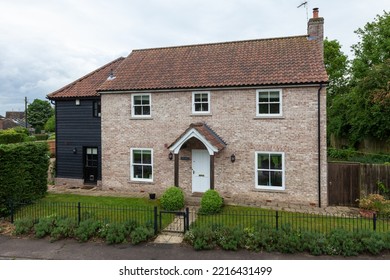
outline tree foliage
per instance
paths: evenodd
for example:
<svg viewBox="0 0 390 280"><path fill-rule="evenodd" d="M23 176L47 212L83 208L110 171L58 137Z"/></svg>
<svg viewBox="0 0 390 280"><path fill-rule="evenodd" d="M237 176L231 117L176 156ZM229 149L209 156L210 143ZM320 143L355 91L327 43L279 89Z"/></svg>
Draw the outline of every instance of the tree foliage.
<svg viewBox="0 0 390 280"><path fill-rule="evenodd" d="M54 114L46 121L48 122L46 122L44 127L45 131L50 132L55 132L55 116Z"/></svg>
<svg viewBox="0 0 390 280"><path fill-rule="evenodd" d="M359 28L356 32L361 40L352 47L355 57L352 61L350 70L347 63L343 64L345 61L343 55L339 53L340 46L334 41L325 41L324 48L325 62L330 79L328 109L328 132L340 137L346 137L352 146L367 138L372 138L383 141L389 141L390 137L390 13L385 11L383 15L378 15L373 22L367 23L363 28Z"/></svg>
<svg viewBox="0 0 390 280"><path fill-rule="evenodd" d="M49 118L54 114L54 110L53 109L48 101L44 101L39 99L35 99L28 107L28 123L30 123L34 128L38 128L42 129L46 123Z"/></svg>

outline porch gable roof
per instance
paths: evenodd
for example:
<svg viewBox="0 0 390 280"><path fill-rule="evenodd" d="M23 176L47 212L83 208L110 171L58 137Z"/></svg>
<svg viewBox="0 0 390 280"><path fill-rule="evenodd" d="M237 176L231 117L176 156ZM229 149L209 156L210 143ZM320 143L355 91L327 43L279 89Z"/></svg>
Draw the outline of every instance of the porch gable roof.
<svg viewBox="0 0 390 280"><path fill-rule="evenodd" d="M168 147L170 151L175 152L173 153L178 154L183 144L193 137L201 141L206 147L210 155L214 155L214 153L217 153L226 147L225 141L220 137L205 123L192 123L187 130L183 133Z"/></svg>

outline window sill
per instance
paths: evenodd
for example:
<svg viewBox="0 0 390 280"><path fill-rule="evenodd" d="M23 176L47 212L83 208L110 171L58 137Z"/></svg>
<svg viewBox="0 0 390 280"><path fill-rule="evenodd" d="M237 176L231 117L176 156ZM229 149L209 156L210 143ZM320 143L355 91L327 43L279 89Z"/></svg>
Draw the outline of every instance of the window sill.
<svg viewBox="0 0 390 280"><path fill-rule="evenodd" d="M197 117L208 116L212 116L212 114L210 113L193 113L189 116Z"/></svg>
<svg viewBox="0 0 390 280"><path fill-rule="evenodd" d="M135 184L149 185L153 185L156 184L152 181L145 181L133 180L129 180L128 183Z"/></svg>
<svg viewBox="0 0 390 280"><path fill-rule="evenodd" d="M285 119L285 117L283 116L257 116L253 118L254 120L261 119Z"/></svg>
<svg viewBox="0 0 390 280"><path fill-rule="evenodd" d="M261 192L276 193L287 193L285 189L267 189L257 188L253 188L252 191L257 192Z"/></svg>
<svg viewBox="0 0 390 280"><path fill-rule="evenodd" d="M153 120L153 117L149 117L145 116L146 117L130 117L130 120Z"/></svg>

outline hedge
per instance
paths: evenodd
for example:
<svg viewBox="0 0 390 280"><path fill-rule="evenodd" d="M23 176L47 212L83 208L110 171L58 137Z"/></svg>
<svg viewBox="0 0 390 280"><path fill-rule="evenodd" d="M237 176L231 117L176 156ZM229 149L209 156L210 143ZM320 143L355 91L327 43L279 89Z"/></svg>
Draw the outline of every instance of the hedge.
<svg viewBox="0 0 390 280"><path fill-rule="evenodd" d="M0 145L0 214L5 213L7 208L7 204L11 200L15 203L34 200L44 196L47 190L47 183L49 160L48 146L46 142L27 142L25 143L12 144L4 145Z"/></svg>
<svg viewBox="0 0 390 280"><path fill-rule="evenodd" d="M20 133L8 133L6 134L0 134L0 144L6 144L15 143L19 143L24 141L25 135Z"/></svg>

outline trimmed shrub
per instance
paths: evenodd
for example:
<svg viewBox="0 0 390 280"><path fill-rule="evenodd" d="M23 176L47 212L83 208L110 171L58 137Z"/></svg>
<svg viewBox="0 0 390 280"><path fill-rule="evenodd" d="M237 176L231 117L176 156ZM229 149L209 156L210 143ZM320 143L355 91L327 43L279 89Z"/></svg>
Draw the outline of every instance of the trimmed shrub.
<svg viewBox="0 0 390 280"><path fill-rule="evenodd" d="M16 235L22 235L31 233L32 229L34 225L34 220L31 218L27 217L15 221L14 224L15 228L13 233Z"/></svg>
<svg viewBox="0 0 390 280"><path fill-rule="evenodd" d="M74 236L81 242L85 242L87 241L94 236L98 235L98 232L100 236L100 231L102 227L101 223L100 222L93 219L87 219L82 221L81 221L79 225L74 231Z"/></svg>
<svg viewBox="0 0 390 280"><path fill-rule="evenodd" d="M72 238L74 235L74 231L77 226L77 223L75 219L67 217L68 218L60 218L55 221L55 225L50 234L51 240L52 241L54 241L65 238Z"/></svg>
<svg viewBox="0 0 390 280"><path fill-rule="evenodd" d="M35 143L20 143L16 144L0 145L0 163L1 167L0 178L1 185L0 192L0 209L4 209L8 208L8 202L11 201L16 205L21 202L33 201L44 196L47 190L47 173L49 162L48 148L47 143L42 142L38 143L34 142Z"/></svg>
<svg viewBox="0 0 390 280"><path fill-rule="evenodd" d="M195 250L209 250L215 248L216 244L216 236L215 231L209 228L195 228L186 232L184 239L186 241L193 246Z"/></svg>
<svg viewBox="0 0 390 280"><path fill-rule="evenodd" d="M42 238L48 235L52 232L53 229L55 224L56 218L52 216L47 217L41 218L40 218L37 224L34 225L34 227L35 237L40 238Z"/></svg>
<svg viewBox="0 0 390 280"><path fill-rule="evenodd" d="M232 250L236 251L240 246L242 237L243 237L243 232L241 229L237 228L233 228L223 227L216 231L216 241L218 246L225 250Z"/></svg>
<svg viewBox="0 0 390 280"><path fill-rule="evenodd" d="M44 141L48 139L49 135L47 134L36 134L34 135L37 141Z"/></svg>
<svg viewBox="0 0 390 280"><path fill-rule="evenodd" d="M161 206L166 210L171 211L173 211L181 209L184 207L184 195L183 190L179 188L174 186L167 189L166 189L160 199Z"/></svg>
<svg viewBox="0 0 390 280"><path fill-rule="evenodd" d="M152 228L143 226L141 226L136 228L130 233L131 243L135 245L140 243L144 241L146 241L150 238L154 236L154 231Z"/></svg>
<svg viewBox="0 0 390 280"><path fill-rule="evenodd" d="M109 224L106 230L105 238L107 243L110 244L117 244L122 243L127 240L126 239L129 234L128 230L126 228L123 224L117 224L113 223L115 224Z"/></svg>
<svg viewBox="0 0 390 280"><path fill-rule="evenodd" d="M213 190L207 190L203 195L201 199L199 213L204 214L215 214L220 212L223 205L223 200L222 198L217 191Z"/></svg>

